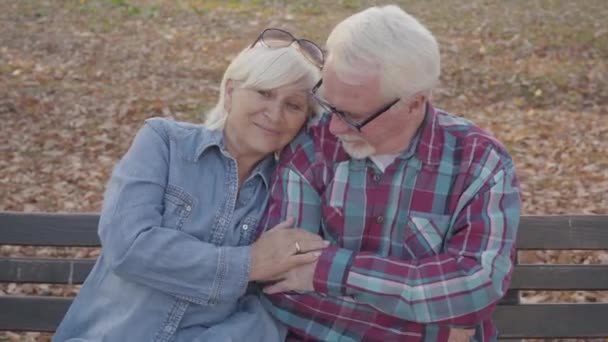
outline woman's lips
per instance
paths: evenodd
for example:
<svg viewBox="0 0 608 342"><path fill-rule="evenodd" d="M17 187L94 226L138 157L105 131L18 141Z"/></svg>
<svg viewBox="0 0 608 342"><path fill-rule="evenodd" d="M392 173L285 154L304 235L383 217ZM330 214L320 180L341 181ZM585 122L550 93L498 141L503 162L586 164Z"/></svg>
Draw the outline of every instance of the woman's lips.
<svg viewBox="0 0 608 342"><path fill-rule="evenodd" d="M280 130L275 129L271 128L268 127L257 123L254 123L254 125L266 132L270 134L277 135L278 135L281 133Z"/></svg>

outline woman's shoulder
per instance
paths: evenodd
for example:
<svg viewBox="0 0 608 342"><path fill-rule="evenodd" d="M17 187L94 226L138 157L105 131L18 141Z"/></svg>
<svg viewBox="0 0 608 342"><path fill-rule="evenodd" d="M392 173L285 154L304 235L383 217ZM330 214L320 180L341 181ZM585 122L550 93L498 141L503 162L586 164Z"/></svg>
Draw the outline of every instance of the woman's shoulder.
<svg viewBox="0 0 608 342"><path fill-rule="evenodd" d="M221 131L211 130L202 124L179 121L170 118L156 117L145 119L145 126L149 126L153 129L160 135L164 136L170 139L175 139L181 137L196 136L202 140L211 136L221 135Z"/></svg>
<svg viewBox="0 0 608 342"><path fill-rule="evenodd" d="M144 127L149 127L155 131L169 146L169 148L176 148L184 158L192 161L196 160L200 153L207 145L218 143L221 139L222 131L215 130L211 130L201 124L177 121L170 118L154 117L146 120Z"/></svg>
<svg viewBox="0 0 608 342"><path fill-rule="evenodd" d="M207 130L202 124L198 124L180 121L177 121L171 118L157 117L153 117L145 120L145 124L150 126L158 132L161 133L161 132L168 135L172 135L185 134Z"/></svg>

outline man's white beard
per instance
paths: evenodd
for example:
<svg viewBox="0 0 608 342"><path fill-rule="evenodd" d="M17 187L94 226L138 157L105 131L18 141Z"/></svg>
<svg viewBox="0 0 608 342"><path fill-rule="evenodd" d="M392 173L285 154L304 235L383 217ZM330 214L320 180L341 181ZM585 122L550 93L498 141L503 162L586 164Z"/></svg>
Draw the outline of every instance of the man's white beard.
<svg viewBox="0 0 608 342"><path fill-rule="evenodd" d="M376 149L366 141L358 137L354 137L351 135L339 135L338 137L341 142L344 149L352 158L357 159L364 159L375 154Z"/></svg>

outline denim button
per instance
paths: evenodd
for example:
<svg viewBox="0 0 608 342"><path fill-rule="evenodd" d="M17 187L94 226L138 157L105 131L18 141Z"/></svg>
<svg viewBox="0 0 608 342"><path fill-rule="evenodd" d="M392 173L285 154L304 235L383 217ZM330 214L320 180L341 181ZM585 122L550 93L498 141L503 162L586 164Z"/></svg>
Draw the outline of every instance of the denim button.
<svg viewBox="0 0 608 342"><path fill-rule="evenodd" d="M243 230L248 230L249 226L248 224L243 224L242 227Z"/></svg>
<svg viewBox="0 0 608 342"><path fill-rule="evenodd" d="M185 208L186 211L190 212L192 209L193 208L189 205L188 204Z"/></svg>

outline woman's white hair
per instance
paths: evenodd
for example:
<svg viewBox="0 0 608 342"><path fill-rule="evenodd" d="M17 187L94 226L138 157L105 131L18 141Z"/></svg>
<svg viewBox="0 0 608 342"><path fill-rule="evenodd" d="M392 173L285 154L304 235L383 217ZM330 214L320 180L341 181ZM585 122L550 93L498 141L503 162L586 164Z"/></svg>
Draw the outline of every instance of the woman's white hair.
<svg viewBox="0 0 608 342"><path fill-rule="evenodd" d="M416 19L394 4L381 7L372 7L349 17L337 25L330 34L326 44L329 55L329 61L340 79L344 79L354 75L362 75L362 69L368 67L370 75L379 71L380 75L381 92L388 98L407 98L421 92L429 94L438 82L440 74L440 57L438 45L433 35Z"/></svg>
<svg viewBox="0 0 608 342"><path fill-rule="evenodd" d="M220 92L218 101L214 108L207 113L207 117L204 123L207 128L214 130L220 130L224 127L228 113L225 109L225 98L226 84L228 80L238 81L244 88L268 90L295 83L301 83L310 90L320 78L320 70L299 51L295 44L282 48L270 48L258 43L253 47L244 49L229 65L224 73L220 88ZM319 114L319 108L309 97L309 107L312 115Z"/></svg>

